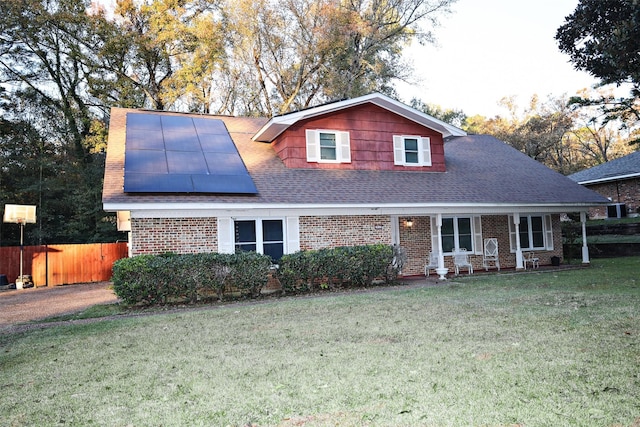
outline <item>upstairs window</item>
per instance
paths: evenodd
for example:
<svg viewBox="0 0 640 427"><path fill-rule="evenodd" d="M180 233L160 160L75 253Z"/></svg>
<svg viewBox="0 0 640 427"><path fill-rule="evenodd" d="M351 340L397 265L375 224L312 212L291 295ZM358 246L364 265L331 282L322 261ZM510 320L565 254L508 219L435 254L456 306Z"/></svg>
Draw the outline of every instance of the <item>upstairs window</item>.
<svg viewBox="0 0 640 427"><path fill-rule="evenodd" d="M394 165L411 166L431 166L431 161L430 138L417 136L393 136L394 152Z"/></svg>
<svg viewBox="0 0 640 427"><path fill-rule="evenodd" d="M351 163L350 150L350 140L348 132L328 130L306 130L306 142L307 162L330 163Z"/></svg>

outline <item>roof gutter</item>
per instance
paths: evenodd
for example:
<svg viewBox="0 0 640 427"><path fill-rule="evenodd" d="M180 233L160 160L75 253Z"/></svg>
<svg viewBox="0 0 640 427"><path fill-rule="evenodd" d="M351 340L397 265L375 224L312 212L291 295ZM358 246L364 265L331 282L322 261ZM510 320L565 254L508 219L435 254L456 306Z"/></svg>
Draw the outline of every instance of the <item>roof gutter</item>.
<svg viewBox="0 0 640 427"><path fill-rule="evenodd" d="M620 180L629 179L633 178L640 177L640 173L631 173L633 174L622 175L610 177L595 179L583 181L578 181L577 180L578 184L584 185L591 184L602 183Z"/></svg>

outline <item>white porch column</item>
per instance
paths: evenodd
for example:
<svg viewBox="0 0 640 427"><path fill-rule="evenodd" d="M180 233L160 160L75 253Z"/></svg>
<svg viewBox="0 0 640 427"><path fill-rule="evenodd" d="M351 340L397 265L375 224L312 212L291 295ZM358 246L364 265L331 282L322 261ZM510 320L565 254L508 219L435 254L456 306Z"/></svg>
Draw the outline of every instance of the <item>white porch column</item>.
<svg viewBox="0 0 640 427"><path fill-rule="evenodd" d="M520 219L519 213L513 213L513 220L515 232L516 252L516 269L519 270L524 269L522 249L521 248L520 235L519 231Z"/></svg>
<svg viewBox="0 0 640 427"><path fill-rule="evenodd" d="M586 212L580 212L580 216L582 231L582 239L583 243L582 250L582 264L590 264L588 247L587 245L586 222Z"/></svg>
<svg viewBox="0 0 640 427"><path fill-rule="evenodd" d="M436 220L437 232L437 239L438 249L437 247L438 255L438 267L435 272L439 275L441 280L446 280L445 276L448 272L448 268L445 267L444 262L444 258L442 246L442 237L441 233L442 223L442 214L437 214Z"/></svg>

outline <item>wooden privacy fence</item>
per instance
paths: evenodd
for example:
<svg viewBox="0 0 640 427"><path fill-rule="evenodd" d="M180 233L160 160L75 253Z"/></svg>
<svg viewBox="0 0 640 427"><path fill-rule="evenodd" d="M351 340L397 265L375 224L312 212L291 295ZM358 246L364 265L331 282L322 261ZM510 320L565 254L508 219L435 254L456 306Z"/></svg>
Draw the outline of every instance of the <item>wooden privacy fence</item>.
<svg viewBox="0 0 640 427"><path fill-rule="evenodd" d="M36 286L55 285L107 281L111 279L113 263L117 260L128 256L127 242L121 243L107 243L56 245L24 246L23 259L23 275L31 275ZM20 272L20 247L0 247L0 274L6 275L9 282L14 282Z"/></svg>

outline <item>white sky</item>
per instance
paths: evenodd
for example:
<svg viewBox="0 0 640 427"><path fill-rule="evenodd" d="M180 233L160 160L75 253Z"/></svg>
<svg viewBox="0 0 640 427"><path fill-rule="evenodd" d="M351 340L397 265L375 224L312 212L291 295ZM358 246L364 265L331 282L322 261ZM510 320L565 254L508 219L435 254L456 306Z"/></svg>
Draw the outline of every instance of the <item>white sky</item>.
<svg viewBox="0 0 640 427"><path fill-rule="evenodd" d="M413 63L416 76L421 80L413 85L397 84L400 97L407 103L414 97L431 104L439 105L444 108L461 109L469 116L478 114L488 117L506 113L497 103L502 97L515 95L519 107L527 106L532 94L538 94L542 100L551 95L558 97L564 94L573 95L580 89L590 87L598 81L586 73L575 71L569 61L569 57L559 51L554 37L557 29L578 4L578 0L459 0L452 8L452 13L442 18L434 32L439 45L412 46L404 56Z"/></svg>

